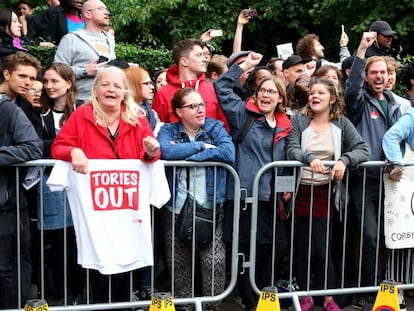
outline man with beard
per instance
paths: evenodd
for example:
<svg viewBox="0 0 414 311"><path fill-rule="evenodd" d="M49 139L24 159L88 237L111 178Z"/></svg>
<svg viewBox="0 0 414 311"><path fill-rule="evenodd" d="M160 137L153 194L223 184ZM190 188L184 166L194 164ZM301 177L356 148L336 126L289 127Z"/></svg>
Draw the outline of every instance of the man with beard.
<svg viewBox="0 0 414 311"><path fill-rule="evenodd" d="M367 58L375 55L380 56L386 56L391 55L392 49L392 44L393 38L396 33L386 21L375 21L370 25L369 31L376 32L376 38L374 42L367 50L365 56Z"/></svg>
<svg viewBox="0 0 414 311"><path fill-rule="evenodd" d="M371 149L370 161L385 161L382 146L382 139L386 131L397 121L401 114L400 105L396 103L391 93L385 89L385 85L388 80L387 62L382 56L374 56L365 60L367 50L376 40L376 32L364 32L358 48L346 83L345 94L345 100L347 115ZM356 255L362 255L361 268L361 283L356 286L376 286L383 278L376 267L381 266L376 257L377 242L378 214L383 207L382 188L380 177L380 168L367 168L366 173L366 181L363 175L365 171L361 170L351 172L349 183L350 202L348 214L350 218L348 224L357 224L355 228L347 228L348 233L352 234L351 239L358 239L362 230L361 253ZM356 296L353 305L371 311L374 301L374 297L371 293Z"/></svg>
<svg viewBox="0 0 414 311"><path fill-rule="evenodd" d="M320 44L319 37L315 34L308 34L299 40L296 46L296 54L300 56L304 59L310 60L306 65L306 71L310 76L322 66L327 64L334 65L341 69L341 64L346 58L350 56L349 50L347 46L349 41L349 39L346 33L342 32L339 42L340 47L339 58L339 63L334 63L329 61L325 59L324 50L325 49L321 43Z"/></svg>
<svg viewBox="0 0 414 311"><path fill-rule="evenodd" d="M59 62L67 64L71 66L76 76L78 93L77 98L77 104L83 103L91 94L92 84L93 80L99 69L106 65L110 61L115 59L115 42L113 37L107 34L104 30L109 24L110 12L104 3L99 0L90 0L85 2L82 8L82 14L85 24L85 29L80 29L65 35L60 42L55 55L54 62Z"/></svg>

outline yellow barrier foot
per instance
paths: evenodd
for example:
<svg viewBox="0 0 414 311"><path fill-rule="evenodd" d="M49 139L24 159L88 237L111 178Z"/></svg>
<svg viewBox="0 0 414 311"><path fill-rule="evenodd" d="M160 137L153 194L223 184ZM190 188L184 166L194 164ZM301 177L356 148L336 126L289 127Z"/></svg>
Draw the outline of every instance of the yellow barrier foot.
<svg viewBox="0 0 414 311"><path fill-rule="evenodd" d="M172 295L169 293L155 293L152 298L151 303L149 310L150 311L175 311L175 308Z"/></svg>
<svg viewBox="0 0 414 311"><path fill-rule="evenodd" d="M398 296L398 290L396 282L388 280L384 280L380 285L374 305L373 311L400 311L399 301Z"/></svg>
<svg viewBox="0 0 414 311"><path fill-rule="evenodd" d="M24 307L24 311L48 311L49 309L46 300L42 299L32 299L27 301Z"/></svg>
<svg viewBox="0 0 414 311"><path fill-rule="evenodd" d="M273 286L274 287L266 287L262 290L257 306L256 311L280 311L280 306L277 287Z"/></svg>

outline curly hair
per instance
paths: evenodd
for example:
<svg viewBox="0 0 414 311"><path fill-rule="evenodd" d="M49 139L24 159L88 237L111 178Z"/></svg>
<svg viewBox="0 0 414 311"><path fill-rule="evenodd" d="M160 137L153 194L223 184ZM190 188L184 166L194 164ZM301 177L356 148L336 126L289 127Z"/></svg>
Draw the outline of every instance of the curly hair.
<svg viewBox="0 0 414 311"><path fill-rule="evenodd" d="M314 42L315 40L319 41L319 37L315 34L308 34L299 40L296 46L296 54L300 56L304 59L312 59L315 54L315 49Z"/></svg>

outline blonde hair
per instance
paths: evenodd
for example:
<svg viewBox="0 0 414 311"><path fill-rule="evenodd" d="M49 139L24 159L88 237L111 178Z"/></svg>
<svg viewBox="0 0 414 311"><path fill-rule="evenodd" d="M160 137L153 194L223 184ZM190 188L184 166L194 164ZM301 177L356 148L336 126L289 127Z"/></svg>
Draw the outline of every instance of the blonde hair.
<svg viewBox="0 0 414 311"><path fill-rule="evenodd" d="M97 99L96 93L101 81L103 75L108 72L114 73L122 79L124 90L124 98L121 103L121 107L125 105L125 111L121 111L121 116L124 121L125 122L133 126L139 125L139 118L145 117L145 111L137 105L131 94L129 83L127 78L124 72L119 68L111 66L106 66L99 70L93 82L92 89L92 94L88 102L93 106L94 110L94 116L97 123L99 125L106 127L107 125L105 113L102 109Z"/></svg>

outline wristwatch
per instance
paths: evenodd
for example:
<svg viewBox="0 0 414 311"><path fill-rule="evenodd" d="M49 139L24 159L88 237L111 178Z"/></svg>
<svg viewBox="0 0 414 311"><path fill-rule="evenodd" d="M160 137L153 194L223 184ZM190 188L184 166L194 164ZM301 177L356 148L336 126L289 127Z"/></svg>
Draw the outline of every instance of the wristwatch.
<svg viewBox="0 0 414 311"><path fill-rule="evenodd" d="M86 66L83 71L82 75L84 78L88 77L87 68Z"/></svg>

